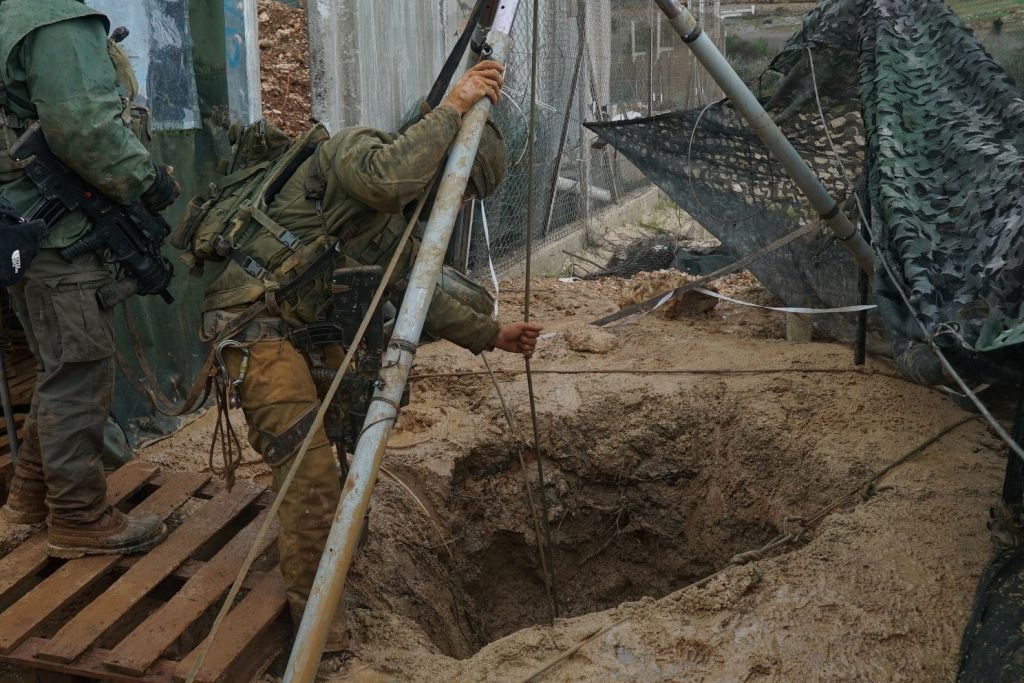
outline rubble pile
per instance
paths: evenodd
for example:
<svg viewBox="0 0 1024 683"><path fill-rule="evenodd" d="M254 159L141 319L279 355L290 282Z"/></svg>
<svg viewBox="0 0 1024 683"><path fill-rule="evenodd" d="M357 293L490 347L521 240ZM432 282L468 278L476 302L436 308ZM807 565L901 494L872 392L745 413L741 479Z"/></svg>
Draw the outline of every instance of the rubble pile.
<svg viewBox="0 0 1024 683"><path fill-rule="evenodd" d="M276 0L260 0L258 5L263 109L265 118L274 123L293 136L303 133L309 126L311 117L309 55L308 36L305 12L301 9L290 7Z"/></svg>

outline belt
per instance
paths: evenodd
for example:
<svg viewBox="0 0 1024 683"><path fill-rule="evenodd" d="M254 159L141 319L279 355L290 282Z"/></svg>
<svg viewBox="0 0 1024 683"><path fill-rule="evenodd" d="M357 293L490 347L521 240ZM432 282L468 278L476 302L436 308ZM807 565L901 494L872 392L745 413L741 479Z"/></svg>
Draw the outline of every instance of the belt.
<svg viewBox="0 0 1024 683"><path fill-rule="evenodd" d="M290 328L281 318L271 317L261 317L253 320L240 331L231 337L238 342L251 343L263 341L275 341L285 339L290 332ZM203 314L201 335L204 341L211 341L217 338L224 330L229 328L241 315L224 310L213 310Z"/></svg>

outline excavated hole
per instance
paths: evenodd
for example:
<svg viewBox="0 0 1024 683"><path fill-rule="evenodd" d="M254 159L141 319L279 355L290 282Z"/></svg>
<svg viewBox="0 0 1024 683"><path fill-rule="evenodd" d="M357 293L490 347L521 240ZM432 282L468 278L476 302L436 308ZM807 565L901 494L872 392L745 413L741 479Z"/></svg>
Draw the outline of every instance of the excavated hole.
<svg viewBox="0 0 1024 683"><path fill-rule="evenodd" d="M667 463L653 471L626 473L577 471L549 456L544 459L554 560L555 585L561 617L573 617L649 596L662 597L726 565L735 554L763 545L777 534L777 529L761 515L710 520L692 505L706 481L699 469ZM457 555L455 579L467 594L481 645L532 625L549 623L551 611L519 462L496 454L492 466L464 471L454 493L464 515L454 523L455 537L460 539L461 552ZM526 464L530 479L537 481L536 459L531 456ZM747 508L754 502L744 498L742 505Z"/></svg>
<svg viewBox="0 0 1024 683"><path fill-rule="evenodd" d="M792 408L727 392L724 386L632 401L615 395L544 425L551 441L543 454L557 588L563 618L601 610L645 597L663 597L727 565L733 556L760 547L775 537L790 515L807 515L856 478L856 472L834 472L813 457L813 449L823 438L812 419L784 423ZM447 496L447 509L434 509L446 529L454 559L447 557L421 513L408 507L405 513L379 511L380 516L403 513L419 521L420 550L412 552L408 540L398 544L409 559L396 560L392 548L391 565L400 567L392 580L376 572L362 580L359 599L367 607L383 607L417 623L438 649L451 656L466 657L488 643L525 627L549 623L550 610L515 445L496 436L494 442L475 447L458 461ZM536 483L536 459L527 453L529 478ZM422 479L415 484L426 501L429 484ZM385 500L385 509L405 495L397 492ZM384 558L368 558L366 566L380 567Z"/></svg>

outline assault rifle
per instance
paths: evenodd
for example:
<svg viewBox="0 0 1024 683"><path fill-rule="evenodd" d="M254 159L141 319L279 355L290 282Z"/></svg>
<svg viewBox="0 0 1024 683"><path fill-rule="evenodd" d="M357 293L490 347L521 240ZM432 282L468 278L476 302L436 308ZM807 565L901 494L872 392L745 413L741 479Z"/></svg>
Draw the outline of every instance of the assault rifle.
<svg viewBox="0 0 1024 683"><path fill-rule="evenodd" d="M292 331L288 337L298 350L306 353L329 346L348 347L354 339L361 322L368 312L374 294L383 276L383 269L379 266L360 266L338 269L333 272L331 282L331 310L327 318ZM383 315L379 305L375 311L352 366L342 379L342 389L338 394L325 422L328 437L333 443L346 445L349 449L354 448L364 421L369 404L375 391L387 341ZM330 368L314 366L312 373L322 395L334 378L336 371Z"/></svg>
<svg viewBox="0 0 1024 683"><path fill-rule="evenodd" d="M34 123L14 144L8 152L15 160L25 163L23 170L43 197L26 218L44 221L48 229L69 213L82 210L94 226L84 237L61 251L61 256L68 261L88 252L106 252L125 274L124 279L100 289L96 296L106 309L135 294L150 295L159 294L168 305L174 301L167 289L173 274L173 265L159 251L171 228L166 221L146 210L140 202L130 206L118 205L87 183L58 159L48 147L39 123Z"/></svg>

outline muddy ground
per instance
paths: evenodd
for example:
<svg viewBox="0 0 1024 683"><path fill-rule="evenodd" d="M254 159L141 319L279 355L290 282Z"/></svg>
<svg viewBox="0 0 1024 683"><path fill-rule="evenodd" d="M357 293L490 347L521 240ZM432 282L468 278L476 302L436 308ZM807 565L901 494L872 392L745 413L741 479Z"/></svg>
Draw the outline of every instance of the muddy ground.
<svg viewBox="0 0 1024 683"><path fill-rule="evenodd" d="M670 319L652 316L599 335L584 323L616 309L623 292L653 276L640 274L633 282L536 280L532 315L558 335L543 342L534 363L540 433L560 616L553 626L518 456L523 454L531 483L536 480L537 456L529 446L529 410L521 362L512 356L491 354L516 423L509 431L493 387L485 375L432 376L483 371L481 360L445 342L424 345L418 356L411 397L385 459L388 472L375 491L369 540L351 572L347 600L355 657L324 662L324 681L518 680L603 627L630 616L545 675L547 680L828 681L951 681L960 636L977 578L991 551L985 525L987 507L996 500L1005 453L983 425L971 421L884 478L868 497L842 498L881 468L965 415L939 393L896 379L888 362L873 358L865 371L852 371L850 349L826 342L787 344L779 315L723 303L709 313ZM140 457L173 468L204 470L212 422L209 414L175 436L146 448ZM744 565L729 567L734 556L763 546L837 500L840 505L790 543ZM722 282L721 290L738 298L771 301L755 280L745 273ZM501 316L517 318L522 306L522 282L505 282ZM250 450L240 475L268 482L267 470ZM17 544L26 530L0 524L0 554ZM681 370L773 370L743 374L672 374Z"/></svg>
<svg viewBox="0 0 1024 683"><path fill-rule="evenodd" d="M487 376L430 377L483 371L481 360L444 342L425 345L418 356L412 395L384 461L388 471L375 492L368 542L351 573L347 598L355 657L323 663L324 680L517 680L600 629L627 616L631 619L598 637L546 675L547 680L828 681L951 681L959 640L977 578L989 555L986 509L997 498L1004 452L982 424L971 421L884 478L867 496L842 499L878 470L965 415L941 394L895 378L887 362L874 358L863 372L852 371L850 349L831 343L789 344L777 314L722 304L707 314L668 320L653 315L604 335L587 329L585 322L614 309L627 282L536 280L533 314L558 335L542 344L534 363L537 400L560 618L552 625L518 454L523 453L533 483L538 459L529 445L528 403L522 374L502 374L500 383L517 423L511 433ZM148 448L142 457L173 467L203 468L212 421L207 416L173 438ZM734 556L763 546L837 500L842 503L797 540L747 564L728 568ZM725 280L722 291L740 298L771 299L748 274ZM502 317L516 318L522 304L522 282L510 282L502 299ZM670 374L669 370L779 370L748 374ZM520 371L521 360L492 354L495 369ZM268 481L264 466L252 463L242 474ZM547 374L548 370L599 371L592 374ZM711 582L686 588L717 571Z"/></svg>

